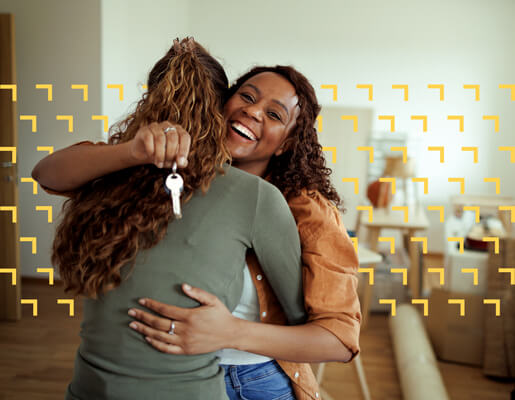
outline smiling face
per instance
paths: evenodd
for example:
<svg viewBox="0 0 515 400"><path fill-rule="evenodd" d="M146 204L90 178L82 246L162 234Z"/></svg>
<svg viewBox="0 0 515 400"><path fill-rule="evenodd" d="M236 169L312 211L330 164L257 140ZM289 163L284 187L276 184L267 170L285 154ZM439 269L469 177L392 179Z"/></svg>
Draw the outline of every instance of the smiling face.
<svg viewBox="0 0 515 400"><path fill-rule="evenodd" d="M279 155L284 151L283 144L294 126L299 113L298 100L294 87L285 77L273 72L263 72L248 79L226 103L224 111L227 121L228 134L226 142L233 159L233 165L250 173L262 176L272 156Z"/></svg>

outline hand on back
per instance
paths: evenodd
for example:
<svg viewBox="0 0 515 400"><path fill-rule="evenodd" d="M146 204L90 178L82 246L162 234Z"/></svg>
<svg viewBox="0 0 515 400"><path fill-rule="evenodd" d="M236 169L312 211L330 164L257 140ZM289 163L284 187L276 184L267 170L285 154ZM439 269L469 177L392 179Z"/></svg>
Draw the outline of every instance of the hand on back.
<svg viewBox="0 0 515 400"><path fill-rule="evenodd" d="M179 125L166 121L159 123L155 122L140 128L133 139L129 142L129 153L132 158L144 164L154 164L159 168L171 168L175 160L179 168L185 168L188 163L187 158L190 150L191 138L189 134Z"/></svg>

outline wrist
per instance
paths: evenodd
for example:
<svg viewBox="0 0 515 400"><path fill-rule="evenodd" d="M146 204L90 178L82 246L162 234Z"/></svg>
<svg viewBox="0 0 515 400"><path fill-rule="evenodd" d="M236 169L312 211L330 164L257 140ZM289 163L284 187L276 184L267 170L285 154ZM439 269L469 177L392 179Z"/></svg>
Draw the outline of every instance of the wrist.
<svg viewBox="0 0 515 400"><path fill-rule="evenodd" d="M230 325L229 330L232 334L228 338L228 343L226 343L225 348L232 348L236 350L243 351L248 351L246 344L246 340L250 337L251 331L249 328L250 322L233 316L233 321Z"/></svg>
<svg viewBox="0 0 515 400"><path fill-rule="evenodd" d="M138 160L132 153L131 146L131 142L129 141L130 142L125 142L120 144L114 145L117 146L120 152L121 160L125 168L133 167L134 166L140 165L142 164L141 160Z"/></svg>

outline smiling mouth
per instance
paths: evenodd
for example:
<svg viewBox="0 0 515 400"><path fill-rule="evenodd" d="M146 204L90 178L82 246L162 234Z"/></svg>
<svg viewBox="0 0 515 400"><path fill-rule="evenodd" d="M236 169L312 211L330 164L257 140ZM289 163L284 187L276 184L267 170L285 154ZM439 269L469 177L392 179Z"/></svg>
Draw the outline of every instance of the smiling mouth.
<svg viewBox="0 0 515 400"><path fill-rule="evenodd" d="M257 141L257 139L253 132L251 131L246 127L245 126L238 122L232 122L231 124L231 128L240 136L248 140L253 141Z"/></svg>

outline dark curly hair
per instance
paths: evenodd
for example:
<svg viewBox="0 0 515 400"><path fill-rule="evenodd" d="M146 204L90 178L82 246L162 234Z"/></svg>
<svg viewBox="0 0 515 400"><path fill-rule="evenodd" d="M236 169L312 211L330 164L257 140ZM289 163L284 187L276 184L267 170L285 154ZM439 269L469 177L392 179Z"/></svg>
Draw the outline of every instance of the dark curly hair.
<svg viewBox="0 0 515 400"><path fill-rule="evenodd" d="M265 173L268 181L278 187L287 199L299 195L302 190L307 190L309 194L313 196L313 192L317 191L343 211L343 202L330 180L331 169L326 167L326 163L315 127L316 119L321 109L313 87L305 76L294 68L290 66L276 65L278 66L257 66L238 78L234 84L230 87L228 97L234 95L241 86L249 79L256 75L266 72L272 72L280 75L289 81L295 89L299 102L300 111L294 127L289 134L285 142L285 151L279 156L272 156Z"/></svg>
<svg viewBox="0 0 515 400"><path fill-rule="evenodd" d="M170 197L163 188L164 179L172 169L159 169L150 163L118 171L99 178L78 189L76 194L64 203L62 220L57 228L52 250L52 263L58 267L67 291L95 298L99 295L120 285L123 279L122 268L127 265L132 267L139 251L153 247L165 236L168 226L174 219ZM180 172L185 179L182 202L188 201L196 190L206 191L217 173L223 173L223 165L230 160L230 154L225 144L226 133L222 107L222 100L227 93L228 82L223 67L201 46L190 38L174 44L163 58L158 61L149 75L147 92L138 103L134 112L112 128L114 133L109 140L109 144L124 143L134 138L139 128L154 122L168 121L182 125L190 134L192 139L188 167Z"/></svg>

